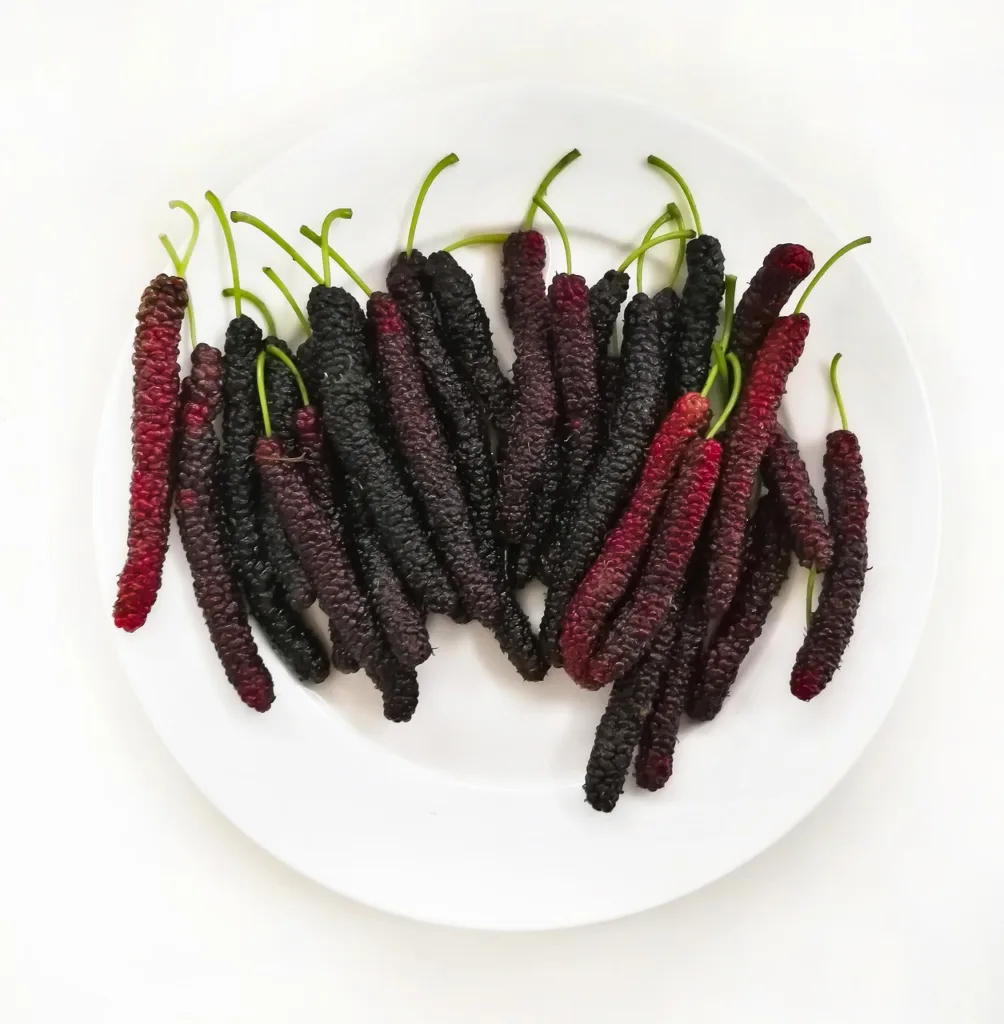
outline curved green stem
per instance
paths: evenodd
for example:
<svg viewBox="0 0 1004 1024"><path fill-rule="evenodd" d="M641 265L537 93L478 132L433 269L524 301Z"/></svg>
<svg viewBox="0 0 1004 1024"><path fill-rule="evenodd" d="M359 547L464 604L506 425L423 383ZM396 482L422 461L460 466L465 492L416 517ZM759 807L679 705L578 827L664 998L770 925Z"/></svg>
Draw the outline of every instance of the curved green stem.
<svg viewBox="0 0 1004 1024"><path fill-rule="evenodd" d="M273 345L267 345L266 350L269 354L278 359L287 366L295 378L302 402L303 406L310 405L310 400L305 383L299 370L292 359L285 352Z"/></svg>
<svg viewBox="0 0 1004 1024"><path fill-rule="evenodd" d="M811 627L813 615L813 601L815 584L817 576L817 571L814 565L809 569L807 581L806 598L806 605L805 609L806 615L806 627Z"/></svg>
<svg viewBox="0 0 1004 1024"><path fill-rule="evenodd" d="M336 219L352 219L352 210L348 208L337 208L332 210L327 214L322 223L321 238L322 278L325 287L330 287L331 276L330 269L330 260L331 252L328 239L331 224Z"/></svg>
<svg viewBox="0 0 1004 1024"><path fill-rule="evenodd" d="M734 317L736 286L736 275L727 275L725 279L725 294L722 333L720 339L712 345L712 354L715 360L700 394L706 398L719 375L727 384L728 380L728 365L726 359L726 354L729 345Z"/></svg>
<svg viewBox="0 0 1004 1024"><path fill-rule="evenodd" d="M694 237L694 232L688 229L680 231L662 234L650 239L631 252L618 268L618 272L622 273L626 271L635 260L643 253L654 247L675 239L688 239Z"/></svg>
<svg viewBox="0 0 1004 1024"><path fill-rule="evenodd" d="M742 380L741 366L738 359L734 353L729 352L725 355L732 369L732 388L727 405L706 436L709 440L715 437L730 416L738 400L741 388Z"/></svg>
<svg viewBox="0 0 1004 1024"><path fill-rule="evenodd" d="M655 155L651 155L646 159L649 164L658 168L670 176L680 188L689 206L694 222L695 230L697 235L703 234L702 225L697 206L692 193L683 176L673 167L665 161Z"/></svg>
<svg viewBox="0 0 1004 1024"><path fill-rule="evenodd" d="M871 236L863 236L842 247L828 259L808 284L797 304L794 311L794 315L800 314L808 297L821 279L827 272L840 258L853 249L872 241Z"/></svg>
<svg viewBox="0 0 1004 1024"><path fill-rule="evenodd" d="M200 229L199 219L193 208L185 202L180 200L173 200L168 203L169 208L182 210L190 217L192 224L192 232L184 256L181 261L181 277L186 272L198 238Z"/></svg>
<svg viewBox="0 0 1004 1024"><path fill-rule="evenodd" d="M219 200L212 191L207 191L204 196L210 204L220 223L224 235L231 267L235 315L238 319L241 315L241 291L236 251L230 225Z"/></svg>
<svg viewBox="0 0 1004 1024"><path fill-rule="evenodd" d="M186 268L184 262L178 255L172 243L166 234L160 234L159 239L166 250L178 277L184 277ZM190 343L193 350L197 346L194 307L189 293L186 311L189 321ZM185 254L190 257L190 250Z"/></svg>
<svg viewBox="0 0 1004 1024"><path fill-rule="evenodd" d="M339 266L367 296L372 295L372 290L346 261L333 249L329 247L328 251L330 256ZM323 247L323 238L306 225L301 225L300 232L304 237L318 245Z"/></svg>
<svg viewBox="0 0 1004 1024"><path fill-rule="evenodd" d="M271 425L265 386L265 369L266 349L262 348L258 355L256 363L256 382L263 423L264 435L267 438L271 436Z"/></svg>
<svg viewBox="0 0 1004 1024"><path fill-rule="evenodd" d="M414 240L420 215L426 196L431 185L441 172L447 167L458 162L460 158L454 153L450 153L439 161L430 171L426 177L420 189L412 215L407 238L406 253L410 255L414 246Z"/></svg>
<svg viewBox="0 0 1004 1024"><path fill-rule="evenodd" d="M660 227L674 219L673 210L676 204L669 204L661 215L648 228L642 240L642 245L650 241ZM636 288L638 292L643 292L643 271L646 253L644 252L638 256L636 271Z"/></svg>
<svg viewBox="0 0 1004 1024"><path fill-rule="evenodd" d="M269 279L280 291L291 307L306 334L309 336L311 332L310 324L299 305L288 288L271 267L263 267L263 272Z"/></svg>
<svg viewBox="0 0 1004 1024"><path fill-rule="evenodd" d="M523 223L523 230L528 231L532 229L533 223L538 205L535 198L545 195L550 185L563 170L581 155L580 151L576 148L567 153L547 172L535 191Z"/></svg>
<svg viewBox="0 0 1004 1024"><path fill-rule="evenodd" d="M463 247L482 244L503 244L509 236L505 233L482 233L463 238L444 247L443 252L451 252Z"/></svg>
<svg viewBox="0 0 1004 1024"><path fill-rule="evenodd" d="M254 227L263 233L281 248L285 252L318 284L322 283L321 275L309 265L297 251L281 236L273 229L258 218L243 211L232 211L230 215L232 221L236 223L245 223Z"/></svg>
<svg viewBox="0 0 1004 1024"><path fill-rule="evenodd" d="M243 288L241 291L241 298L251 304L261 315L265 323L267 337L277 337L275 322L270 311L264 302L256 295ZM234 297L236 291L232 288L226 288L222 290L223 296L229 298Z"/></svg>
<svg viewBox="0 0 1004 1024"><path fill-rule="evenodd" d="M842 429L846 431L849 429L847 416L840 389L837 376L837 371L838 365L842 357L842 353L837 353L831 362L829 373L830 383L836 403L840 418Z"/></svg>
<svg viewBox="0 0 1004 1024"><path fill-rule="evenodd" d="M566 265L566 273L571 276L572 270L572 264L570 243L564 226L554 211L544 199L542 195L539 194L534 196L534 204L539 207L553 222L560 236L564 250Z"/></svg>

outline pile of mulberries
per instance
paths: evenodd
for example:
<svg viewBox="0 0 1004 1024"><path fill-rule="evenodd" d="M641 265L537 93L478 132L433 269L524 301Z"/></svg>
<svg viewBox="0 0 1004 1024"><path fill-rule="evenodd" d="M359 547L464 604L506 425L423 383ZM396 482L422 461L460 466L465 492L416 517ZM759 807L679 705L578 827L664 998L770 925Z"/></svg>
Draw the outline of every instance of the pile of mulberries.
<svg viewBox="0 0 1004 1024"><path fill-rule="evenodd" d="M177 273L155 277L142 296L134 345L133 459L126 561L118 586L113 621L130 632L144 624L159 589L172 507L200 609L229 684L248 708L269 709L276 693L252 627L303 683L318 684L334 669L372 680L389 721L408 722L419 709L419 671L434 663L434 615L488 630L523 681L538 681L557 666L585 689L611 688L584 771L586 802L599 811L614 809L632 772L639 789L658 791L670 780L684 720L709 721L722 710L795 565L810 569L808 633L794 661L789 690L802 701L814 699L831 681L851 640L868 567L868 499L860 443L847 424L833 361L830 375L843 426L827 436L821 504L797 441L778 419L788 379L808 343L809 321L800 308L820 277L853 243L836 253L809 284L791 315L783 307L815 267L810 251L790 242L770 249L732 315L734 288L719 239L703 232L690 189L667 163L649 158L683 188L695 226L655 240L686 238L686 277L650 294L632 290L624 264L591 284L572 271L567 235L542 195L575 150L548 172L521 227L506 235L477 235L426 256L412 244L427 185L455 156L437 163L419 194L406 249L390 260L385 291L372 291L327 243L330 213L321 232L300 231L322 245L321 275L261 220L238 212L231 219L265 230L315 279L304 313L271 268L265 271L291 304L307 336L297 347L277 338L268 309L240 284L235 243L218 200L207 194L224 230L232 270L235 313L218 347L193 343L189 370L182 380L181 327L190 308L182 261L167 242ZM472 243L500 244L503 307L516 352L511 377L500 367L490 320L471 277L449 250ZM567 270L549 275L547 242L531 225L536 206L552 216L565 243ZM535 579L547 588L539 627L529 618L519 590ZM329 280L332 260L366 293L365 303ZM241 308L242 296L267 319L269 338ZM314 630L318 610L327 619L327 643ZM727 404L712 390L723 374ZM811 611L816 575L821 577L818 605Z"/></svg>

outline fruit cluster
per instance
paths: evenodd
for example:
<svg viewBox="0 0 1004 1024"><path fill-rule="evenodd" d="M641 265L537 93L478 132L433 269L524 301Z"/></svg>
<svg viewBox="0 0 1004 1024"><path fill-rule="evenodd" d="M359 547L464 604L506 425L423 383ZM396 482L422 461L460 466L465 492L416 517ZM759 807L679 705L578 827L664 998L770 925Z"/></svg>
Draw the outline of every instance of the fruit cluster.
<svg viewBox="0 0 1004 1024"><path fill-rule="evenodd" d="M773 247L738 303L719 240L705 233L690 189L673 166L648 158L680 188L693 228L673 202L651 226L639 246L592 285L574 272L568 233L546 197L551 183L580 154L574 149L546 173L515 231L470 236L426 257L413 246L422 205L432 181L457 159L452 153L433 168L421 186L405 248L389 264L385 292L372 291L329 243L331 225L352 212L341 208L300 233L320 247L320 272L265 222L206 197L219 221L230 257L234 314L220 349L197 343L185 273L198 233L198 218L185 203L194 230L183 259L162 236L177 273L155 277L142 295L134 348L133 463L126 565L119 580L114 623L130 632L144 624L160 584L173 504L200 607L228 680L248 707L265 712L276 696L249 621L303 683L319 683L330 671L365 671L380 692L387 719L407 722L419 705L418 667L433 655L426 619L433 613L484 626L524 680L538 680L558 665L581 687L612 687L586 767L586 800L599 811L613 810L632 766L639 787L656 791L670 779L681 719L710 720L720 711L796 560L809 570L809 628L792 670L790 689L801 701L816 697L833 678L853 632L867 568L867 495L859 441L848 428L833 361L830 375L843 426L828 437L824 462L826 519L795 441L778 420L788 378L805 349L810 323L801 306L823 273L862 238L838 251L809 284L791 316L781 310L814 268L811 252L793 243ZM231 221L261 229L314 280L304 312L274 270L262 268L291 305L307 336L295 350L277 336L268 307L241 285ZM511 377L498 364L488 314L453 250L472 244L500 245L504 309L516 351ZM678 248L670 282L650 296L642 287L645 252L669 242ZM548 281L546 239L532 226L539 210L553 221L564 247L565 267ZM532 578L548 587L543 618L535 630L517 596ZM181 380L178 348L187 311L193 347L190 373ZM328 647L303 617L315 600L328 620ZM366 296L365 309L348 289L330 283L335 262ZM637 289L625 306L619 346L616 325L637 263ZM242 310L250 305L263 317L267 334ZM813 612L815 574L825 574ZM724 384L724 409L709 397Z"/></svg>

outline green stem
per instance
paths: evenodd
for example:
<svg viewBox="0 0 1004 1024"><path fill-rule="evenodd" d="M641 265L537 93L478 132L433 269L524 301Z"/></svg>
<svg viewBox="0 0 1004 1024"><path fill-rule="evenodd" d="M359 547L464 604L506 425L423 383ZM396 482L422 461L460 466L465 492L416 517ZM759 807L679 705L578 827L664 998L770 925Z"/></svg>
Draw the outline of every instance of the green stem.
<svg viewBox="0 0 1004 1024"><path fill-rule="evenodd" d="M482 233L463 238L444 247L443 251L447 252L451 252L463 247L482 244L503 244L509 236L504 233Z"/></svg>
<svg viewBox="0 0 1004 1024"><path fill-rule="evenodd" d="M336 219L352 219L352 210L348 208L337 208L332 210L327 214L322 223L321 238L322 278L325 287L330 287L331 278L330 267L331 250L328 242L331 223Z"/></svg>
<svg viewBox="0 0 1004 1024"><path fill-rule="evenodd" d="M271 267L263 267L263 272L269 279L280 291L291 307L306 334L309 336L311 332L310 324L299 305L288 288Z"/></svg>
<svg viewBox="0 0 1004 1024"><path fill-rule="evenodd" d="M265 369L266 349L262 348L258 355L256 363L256 376L257 388L263 423L265 438L271 437L271 425L265 387Z"/></svg>
<svg viewBox="0 0 1004 1024"><path fill-rule="evenodd" d="M732 412L738 400L741 388L742 380L741 366L738 359L734 353L730 352L725 355L732 369L732 390L727 404L722 413L707 435L709 440L715 437L727 420Z"/></svg>
<svg viewBox="0 0 1004 1024"><path fill-rule="evenodd" d="M329 255L367 296L371 295L372 291L350 265L333 249L328 247ZM300 230L301 235L323 248L324 242L323 238L306 225L301 225Z"/></svg>
<svg viewBox="0 0 1004 1024"><path fill-rule="evenodd" d="M566 273L571 276L572 270L572 264L570 243L564 226L554 211L544 199L542 195L538 194L534 196L534 204L539 207L552 221L558 231L564 249L566 265Z"/></svg>
<svg viewBox="0 0 1004 1024"><path fill-rule="evenodd" d="M158 236L167 252L178 277L184 277L186 268L185 263L178 255L172 243L165 233ZM189 321L190 343L193 350L196 346L196 326L193 302L189 293L186 311ZM190 250L185 254L190 257Z"/></svg>
<svg viewBox="0 0 1004 1024"><path fill-rule="evenodd" d="M674 219L673 210L676 204L669 204L661 215L648 228L642 240L642 245L650 241L660 227ZM643 252L638 258L636 269L636 288L638 292L643 292L643 270L646 253Z"/></svg>
<svg viewBox="0 0 1004 1024"><path fill-rule="evenodd" d="M241 291L236 251L230 225L219 200L212 191L207 191L204 196L210 204L220 223L224 235L231 267L235 315L238 319L241 315Z"/></svg>
<svg viewBox="0 0 1004 1024"><path fill-rule="evenodd" d="M831 362L829 373L830 382L840 417L842 429L845 431L849 430L847 417L837 376L837 371L838 365L842 357L842 353L837 353Z"/></svg>
<svg viewBox="0 0 1004 1024"><path fill-rule="evenodd" d="M671 276L668 283L670 287L675 289L685 262L686 256L686 242L681 240L679 244L676 260ZM675 222L678 228L684 228L684 223L683 216L676 204L671 205L676 208L677 217Z"/></svg>
<svg viewBox="0 0 1004 1024"><path fill-rule="evenodd" d="M432 183L445 168L458 162L459 158L455 153L450 153L439 161L430 171L426 177L420 189L412 215L407 238L406 253L410 255L414 246L414 240L421 211L427 194Z"/></svg>
<svg viewBox="0 0 1004 1024"><path fill-rule="evenodd" d="M287 354L277 347L273 345L267 345L266 350L269 354L278 359L287 366L295 378L300 394L303 406L310 405L310 400L305 383L300 372L294 362Z"/></svg>
<svg viewBox="0 0 1004 1024"><path fill-rule="evenodd" d="M265 322L266 332L268 337L277 337L276 325L271 313L265 303L256 295L243 288L241 291L241 298L251 304L261 315ZM234 297L235 293L234 288L226 288L221 291L224 297Z"/></svg>
<svg viewBox="0 0 1004 1024"><path fill-rule="evenodd" d="M694 237L694 232L688 229L656 236L629 253L622 263L618 268L618 272L622 273L626 271L635 260L643 253L654 247L675 239L686 239Z"/></svg>
<svg viewBox="0 0 1004 1024"><path fill-rule="evenodd" d="M318 284L322 283L321 275L309 265L297 251L281 236L273 229L258 218L243 211L232 211L230 216L232 221L236 223L246 223L256 228L263 233L282 249Z"/></svg>
<svg viewBox="0 0 1004 1024"><path fill-rule="evenodd" d="M709 375L701 392L702 396L707 397L717 377L721 375L726 384L728 380L728 371L725 356L729 345L734 316L736 285L736 277L728 274L725 279L725 294L722 333L720 339L712 345L712 354L715 361L709 371Z"/></svg>
<svg viewBox="0 0 1004 1024"><path fill-rule="evenodd" d="M181 261L181 272L179 276L185 275L199 235L200 227L199 219L193 208L184 201L174 200L168 202L169 209L182 209L189 217L192 223L192 232L184 256Z"/></svg>
<svg viewBox="0 0 1004 1024"><path fill-rule="evenodd" d="M523 230L528 231L532 229L537 207L536 197L546 195L549 186L562 171L582 154L576 147L567 153L547 172L534 193L534 198L531 202L523 223Z"/></svg>
<svg viewBox="0 0 1004 1024"><path fill-rule="evenodd" d="M853 249L872 241L871 236L864 236L849 243L841 248L829 258L815 275L805 289L794 310L794 315L800 314L808 297L821 279L827 272L840 258Z"/></svg>
<svg viewBox="0 0 1004 1024"><path fill-rule="evenodd" d="M814 565L809 569L807 581L806 598L806 605L805 609L806 615L806 627L811 627L813 615L813 600L817 571Z"/></svg>
<svg viewBox="0 0 1004 1024"><path fill-rule="evenodd" d="M697 235L703 234L702 225L697 206L692 193L683 176L673 167L665 161L655 155L651 155L647 158L649 164L660 169L670 176L681 189L691 211Z"/></svg>

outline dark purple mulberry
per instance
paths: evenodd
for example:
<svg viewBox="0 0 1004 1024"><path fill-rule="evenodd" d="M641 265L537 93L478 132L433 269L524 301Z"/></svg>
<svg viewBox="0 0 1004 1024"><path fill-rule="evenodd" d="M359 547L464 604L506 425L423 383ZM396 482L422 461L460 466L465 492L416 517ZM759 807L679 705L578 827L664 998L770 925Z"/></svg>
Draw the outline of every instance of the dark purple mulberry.
<svg viewBox="0 0 1004 1024"><path fill-rule="evenodd" d="M230 553L236 575L254 618L259 622L271 645L300 679L316 683L327 677L328 657L322 644L290 607L266 558L258 525L258 510L261 488L254 461L254 447L263 425L256 385L256 361L262 345L261 331L251 318L241 316L232 320L227 330L224 354L222 460L222 504Z"/></svg>
<svg viewBox="0 0 1004 1024"><path fill-rule="evenodd" d="M440 251L431 254L426 263L428 285L442 319L444 341L449 353L469 378L495 427L504 434L510 430L512 411L512 385L502 372L497 360L488 316L477 294L471 277L448 252Z"/></svg>
<svg viewBox="0 0 1004 1024"><path fill-rule="evenodd" d="M620 796L645 724L650 714L670 653L675 633L675 622L667 621L646 657L634 670L614 684L607 705L597 729L586 770L585 789L587 802L597 811L608 812L613 810Z"/></svg>
<svg viewBox="0 0 1004 1024"><path fill-rule="evenodd" d="M760 500L752 522L751 533L738 590L703 659L698 683L688 702L688 715L699 720L710 720L720 711L743 662L765 625L770 609L790 571L792 546L781 503L774 492L769 492Z"/></svg>
<svg viewBox="0 0 1004 1024"><path fill-rule="evenodd" d="M182 542L191 571L197 600L202 611L213 643L230 683L244 702L257 711L267 711L274 699L273 683L267 669L262 662L249 626L238 586L231 575L219 511L218 475L220 452L213 421L220 405L221 387L220 352L201 344L193 354L193 379L186 382L186 396L181 419L178 467L178 488L174 499Z"/></svg>
<svg viewBox="0 0 1004 1024"><path fill-rule="evenodd" d="M780 424L776 424L762 464L762 470L771 489L776 492L782 504L790 527L796 554L800 563L807 568L815 567L819 572L828 569L832 558L833 542L797 443Z"/></svg>
<svg viewBox="0 0 1004 1024"><path fill-rule="evenodd" d="M362 489L383 543L406 583L428 612L453 612L457 599L439 563L414 501L395 462L377 428L371 404L375 387L365 337L365 320L357 302L341 289L316 286L311 293L308 304L320 377L320 396L325 428L347 473Z"/></svg>
<svg viewBox="0 0 1004 1024"><path fill-rule="evenodd" d="M515 544L522 541L531 523L534 498L543 488L546 466L546 447L554 438L557 421L557 400L548 340L550 318L544 276L546 249L543 237L536 231L517 231L510 235L503 246L504 307L513 335L515 349L513 415L502 458L500 524L506 539Z"/></svg>
<svg viewBox="0 0 1004 1024"><path fill-rule="evenodd" d="M709 371L711 360L711 349L718 321L718 315L725 289L724 260L720 243L714 236L701 234L687 243L687 276L681 298L679 312L679 329L672 357L672 381L677 394L701 390Z"/></svg>
<svg viewBox="0 0 1004 1024"><path fill-rule="evenodd" d="M823 690L836 672L853 632L868 567L867 532L868 498L859 442L854 432L843 429L828 434L824 464L824 490L834 542L834 554L831 566L824 577L817 606L795 664L790 683L792 693L801 700L810 700Z"/></svg>
<svg viewBox="0 0 1004 1024"><path fill-rule="evenodd" d="M478 620L491 628L501 622L501 603L475 546L465 500L441 430L428 397L414 344L394 300L388 295L374 293L369 300L369 314L374 326L380 366L389 394L394 425L401 447L452 578L465 606Z"/></svg>

